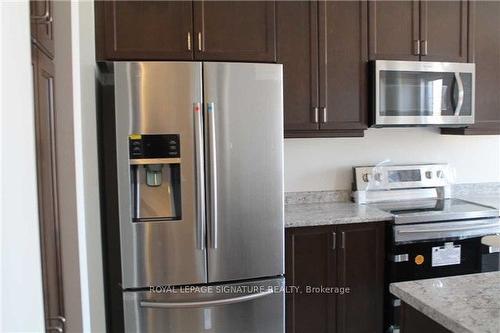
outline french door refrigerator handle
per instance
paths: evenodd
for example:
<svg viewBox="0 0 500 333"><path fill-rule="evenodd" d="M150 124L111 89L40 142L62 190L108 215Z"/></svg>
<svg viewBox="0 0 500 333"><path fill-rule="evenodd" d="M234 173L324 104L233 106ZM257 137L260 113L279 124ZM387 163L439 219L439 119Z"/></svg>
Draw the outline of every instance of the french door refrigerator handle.
<svg viewBox="0 0 500 333"><path fill-rule="evenodd" d="M201 103L194 103L193 107L194 129L195 152L196 184L196 225L198 248L202 250L205 248L205 199L204 162L204 156L203 151L204 147L203 136L203 123L201 107Z"/></svg>
<svg viewBox="0 0 500 333"><path fill-rule="evenodd" d="M216 144L215 121L215 103L210 101L207 105L208 136L209 152L209 170L210 184L209 188L210 218L210 246L215 249L217 246L217 177Z"/></svg>
<svg viewBox="0 0 500 333"><path fill-rule="evenodd" d="M214 306L225 305L230 304L239 303L252 300L273 294L273 289L269 288L268 290L257 293L249 294L226 299L221 299L206 301L177 302L161 302L141 301L140 304L141 307L150 308L196 308Z"/></svg>
<svg viewBox="0 0 500 333"><path fill-rule="evenodd" d="M460 76L460 73L456 72L455 73L455 79L457 83L458 91L458 99L456 107L454 113L455 117L459 115L463 104L464 96L464 88L462 80Z"/></svg>

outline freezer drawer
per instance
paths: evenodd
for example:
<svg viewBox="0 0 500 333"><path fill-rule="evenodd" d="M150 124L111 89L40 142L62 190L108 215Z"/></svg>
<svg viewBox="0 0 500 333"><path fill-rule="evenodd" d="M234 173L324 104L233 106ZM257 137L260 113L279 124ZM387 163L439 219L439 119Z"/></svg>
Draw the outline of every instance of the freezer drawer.
<svg viewBox="0 0 500 333"><path fill-rule="evenodd" d="M262 280L243 283L190 287L163 290L159 287L154 291L124 292L125 332L199 333L275 333L284 332L284 277L279 278Z"/></svg>

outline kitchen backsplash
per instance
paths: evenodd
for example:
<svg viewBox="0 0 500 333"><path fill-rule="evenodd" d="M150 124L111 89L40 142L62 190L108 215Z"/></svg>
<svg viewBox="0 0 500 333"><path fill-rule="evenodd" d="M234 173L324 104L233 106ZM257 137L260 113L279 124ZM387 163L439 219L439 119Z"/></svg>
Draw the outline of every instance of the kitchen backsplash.
<svg viewBox="0 0 500 333"><path fill-rule="evenodd" d="M285 186L285 192L347 190L351 189L353 166L368 166L382 163L400 165L404 164L447 163L457 172L453 183L471 183L500 182L500 136L467 136L439 135L439 128L370 128L365 133L365 138L305 139L286 139L284 144Z"/></svg>
<svg viewBox="0 0 500 333"><path fill-rule="evenodd" d="M285 192L285 204L317 203L334 202L344 202L351 201L351 191L347 190L334 190L330 191L318 191L296 192ZM452 196L477 195L500 195L500 182L489 182L487 183L478 183L456 184L452 185Z"/></svg>

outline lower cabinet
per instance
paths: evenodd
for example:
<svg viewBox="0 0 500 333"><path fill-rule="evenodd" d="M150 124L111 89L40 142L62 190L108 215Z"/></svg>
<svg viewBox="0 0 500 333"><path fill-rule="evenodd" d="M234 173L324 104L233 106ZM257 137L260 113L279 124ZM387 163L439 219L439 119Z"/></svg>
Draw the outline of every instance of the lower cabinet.
<svg viewBox="0 0 500 333"><path fill-rule="evenodd" d="M55 120L54 89L55 73L54 62L40 49L32 43L32 63L34 87L34 107L36 142L38 200L42 274L44 304L45 324L47 332L51 331L62 332L65 327L64 294L62 278L62 257L60 239L60 221L58 208L59 198L57 187L58 182L56 160L55 135Z"/></svg>
<svg viewBox="0 0 500 333"><path fill-rule="evenodd" d="M401 324L400 333L419 333L423 332L442 333L451 333L451 331L447 329L438 323L412 307L402 301L401 306Z"/></svg>
<svg viewBox="0 0 500 333"><path fill-rule="evenodd" d="M317 332L352 332L360 333L383 332L383 303L384 285L383 281L385 252L384 245L384 223L360 223L334 226L299 227L286 229L285 270L288 292L286 298L286 327L288 333Z"/></svg>

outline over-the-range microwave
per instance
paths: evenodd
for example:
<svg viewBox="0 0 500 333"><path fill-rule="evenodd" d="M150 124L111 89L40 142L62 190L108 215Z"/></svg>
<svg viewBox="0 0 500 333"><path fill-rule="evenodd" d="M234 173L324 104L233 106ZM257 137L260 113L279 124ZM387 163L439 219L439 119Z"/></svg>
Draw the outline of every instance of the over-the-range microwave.
<svg viewBox="0 0 500 333"><path fill-rule="evenodd" d="M372 125L376 127L393 126L421 126L430 125L452 127L463 127L474 123L475 73L475 64L462 63L375 60L371 65L373 90L374 96Z"/></svg>

